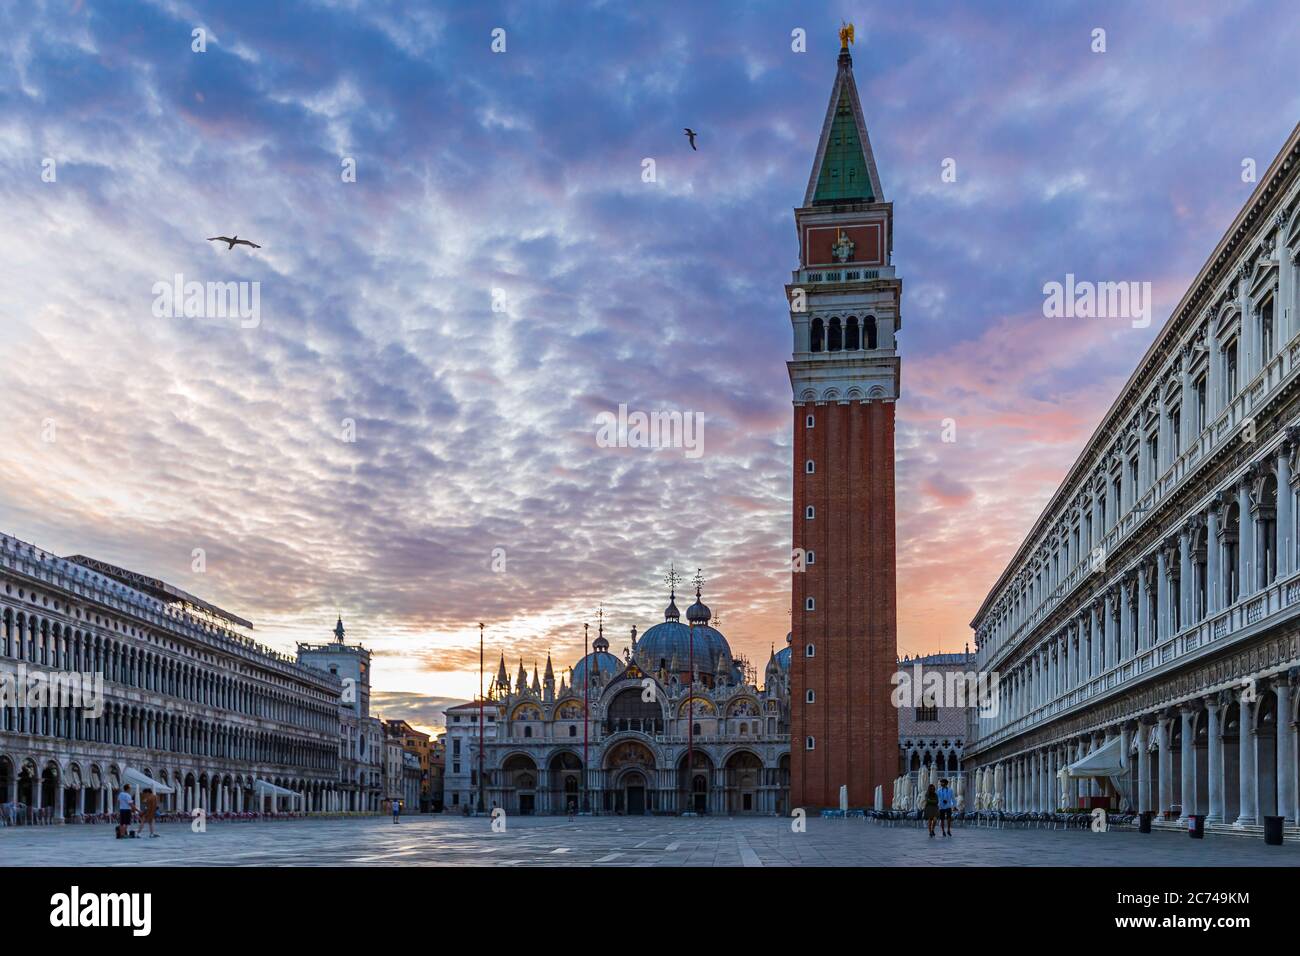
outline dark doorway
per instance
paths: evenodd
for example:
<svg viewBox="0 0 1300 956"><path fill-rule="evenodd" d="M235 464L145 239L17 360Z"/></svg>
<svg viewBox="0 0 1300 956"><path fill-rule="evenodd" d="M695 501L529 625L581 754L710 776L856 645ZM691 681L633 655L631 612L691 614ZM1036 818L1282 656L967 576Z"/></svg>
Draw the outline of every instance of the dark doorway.
<svg viewBox="0 0 1300 956"><path fill-rule="evenodd" d="M645 815L645 789L641 786L629 786L626 791L627 805L627 811L628 815Z"/></svg>

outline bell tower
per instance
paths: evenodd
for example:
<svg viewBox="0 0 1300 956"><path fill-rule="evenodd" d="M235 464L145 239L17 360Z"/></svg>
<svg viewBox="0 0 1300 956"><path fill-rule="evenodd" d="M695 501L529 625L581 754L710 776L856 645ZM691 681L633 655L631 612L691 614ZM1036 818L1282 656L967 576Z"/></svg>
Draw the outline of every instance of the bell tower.
<svg viewBox="0 0 1300 956"><path fill-rule="evenodd" d="M842 28L837 70L803 204L794 211L799 243L799 266L786 290L793 332L793 354L788 366L794 404L791 702L791 806L810 808L838 806L841 786L846 786L850 807L871 807L877 785L888 798L898 771L897 713L891 702L896 656L894 425L901 378L895 337L901 325L901 283L892 264L892 204L885 200L855 84L851 59L852 27Z"/></svg>

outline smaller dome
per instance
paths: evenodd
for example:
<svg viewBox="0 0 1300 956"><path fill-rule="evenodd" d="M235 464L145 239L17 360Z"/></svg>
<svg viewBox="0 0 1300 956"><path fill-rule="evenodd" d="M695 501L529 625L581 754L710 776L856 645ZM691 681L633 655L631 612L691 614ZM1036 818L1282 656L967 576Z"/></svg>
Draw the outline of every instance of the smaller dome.
<svg viewBox="0 0 1300 956"><path fill-rule="evenodd" d="M707 605L704 604L700 598L700 593L697 588L697 599L687 610L687 618L688 622L696 624L707 624L711 617L711 612Z"/></svg>
<svg viewBox="0 0 1300 956"><path fill-rule="evenodd" d="M680 620L680 613L675 603L675 594L670 596L670 602L664 612L665 622L671 621L676 622Z"/></svg>
<svg viewBox="0 0 1300 956"><path fill-rule="evenodd" d="M598 674L606 680L613 678L621 672L624 666L624 662L614 655L600 649L596 649L576 664L572 670L572 687L580 689L586 679L589 665L593 674Z"/></svg>
<svg viewBox="0 0 1300 956"><path fill-rule="evenodd" d="M608 652L609 644L608 640L603 637L601 633L592 643L592 647L595 652Z"/></svg>

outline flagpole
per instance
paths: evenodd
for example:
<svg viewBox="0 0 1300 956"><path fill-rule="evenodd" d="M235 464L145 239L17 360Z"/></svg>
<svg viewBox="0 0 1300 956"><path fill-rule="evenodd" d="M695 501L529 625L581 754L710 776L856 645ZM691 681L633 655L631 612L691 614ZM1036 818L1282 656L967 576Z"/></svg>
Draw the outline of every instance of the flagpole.
<svg viewBox="0 0 1300 956"><path fill-rule="evenodd" d="M590 676L591 664L588 647L589 625L584 622L584 718L582 785L583 801L582 806L584 814L590 813L590 804L587 784L588 772L588 727Z"/></svg>

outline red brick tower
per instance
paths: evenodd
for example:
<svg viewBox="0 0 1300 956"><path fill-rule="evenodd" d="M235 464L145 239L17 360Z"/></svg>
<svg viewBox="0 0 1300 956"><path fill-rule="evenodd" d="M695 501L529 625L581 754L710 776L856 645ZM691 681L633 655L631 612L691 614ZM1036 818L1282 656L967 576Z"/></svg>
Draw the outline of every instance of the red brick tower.
<svg viewBox="0 0 1300 956"><path fill-rule="evenodd" d="M838 806L841 785L847 785L850 807L871 807L877 785L888 799L898 770L897 714L890 701L896 661L896 597L894 471L894 402L898 399L900 376L895 337L900 325L901 282L895 275L892 260L892 203L885 202L855 84L847 38L843 34L838 68L803 205L795 211L801 259L787 290L794 335L794 354L788 365L794 401L794 480L791 687L792 717L791 806L810 808Z"/></svg>

